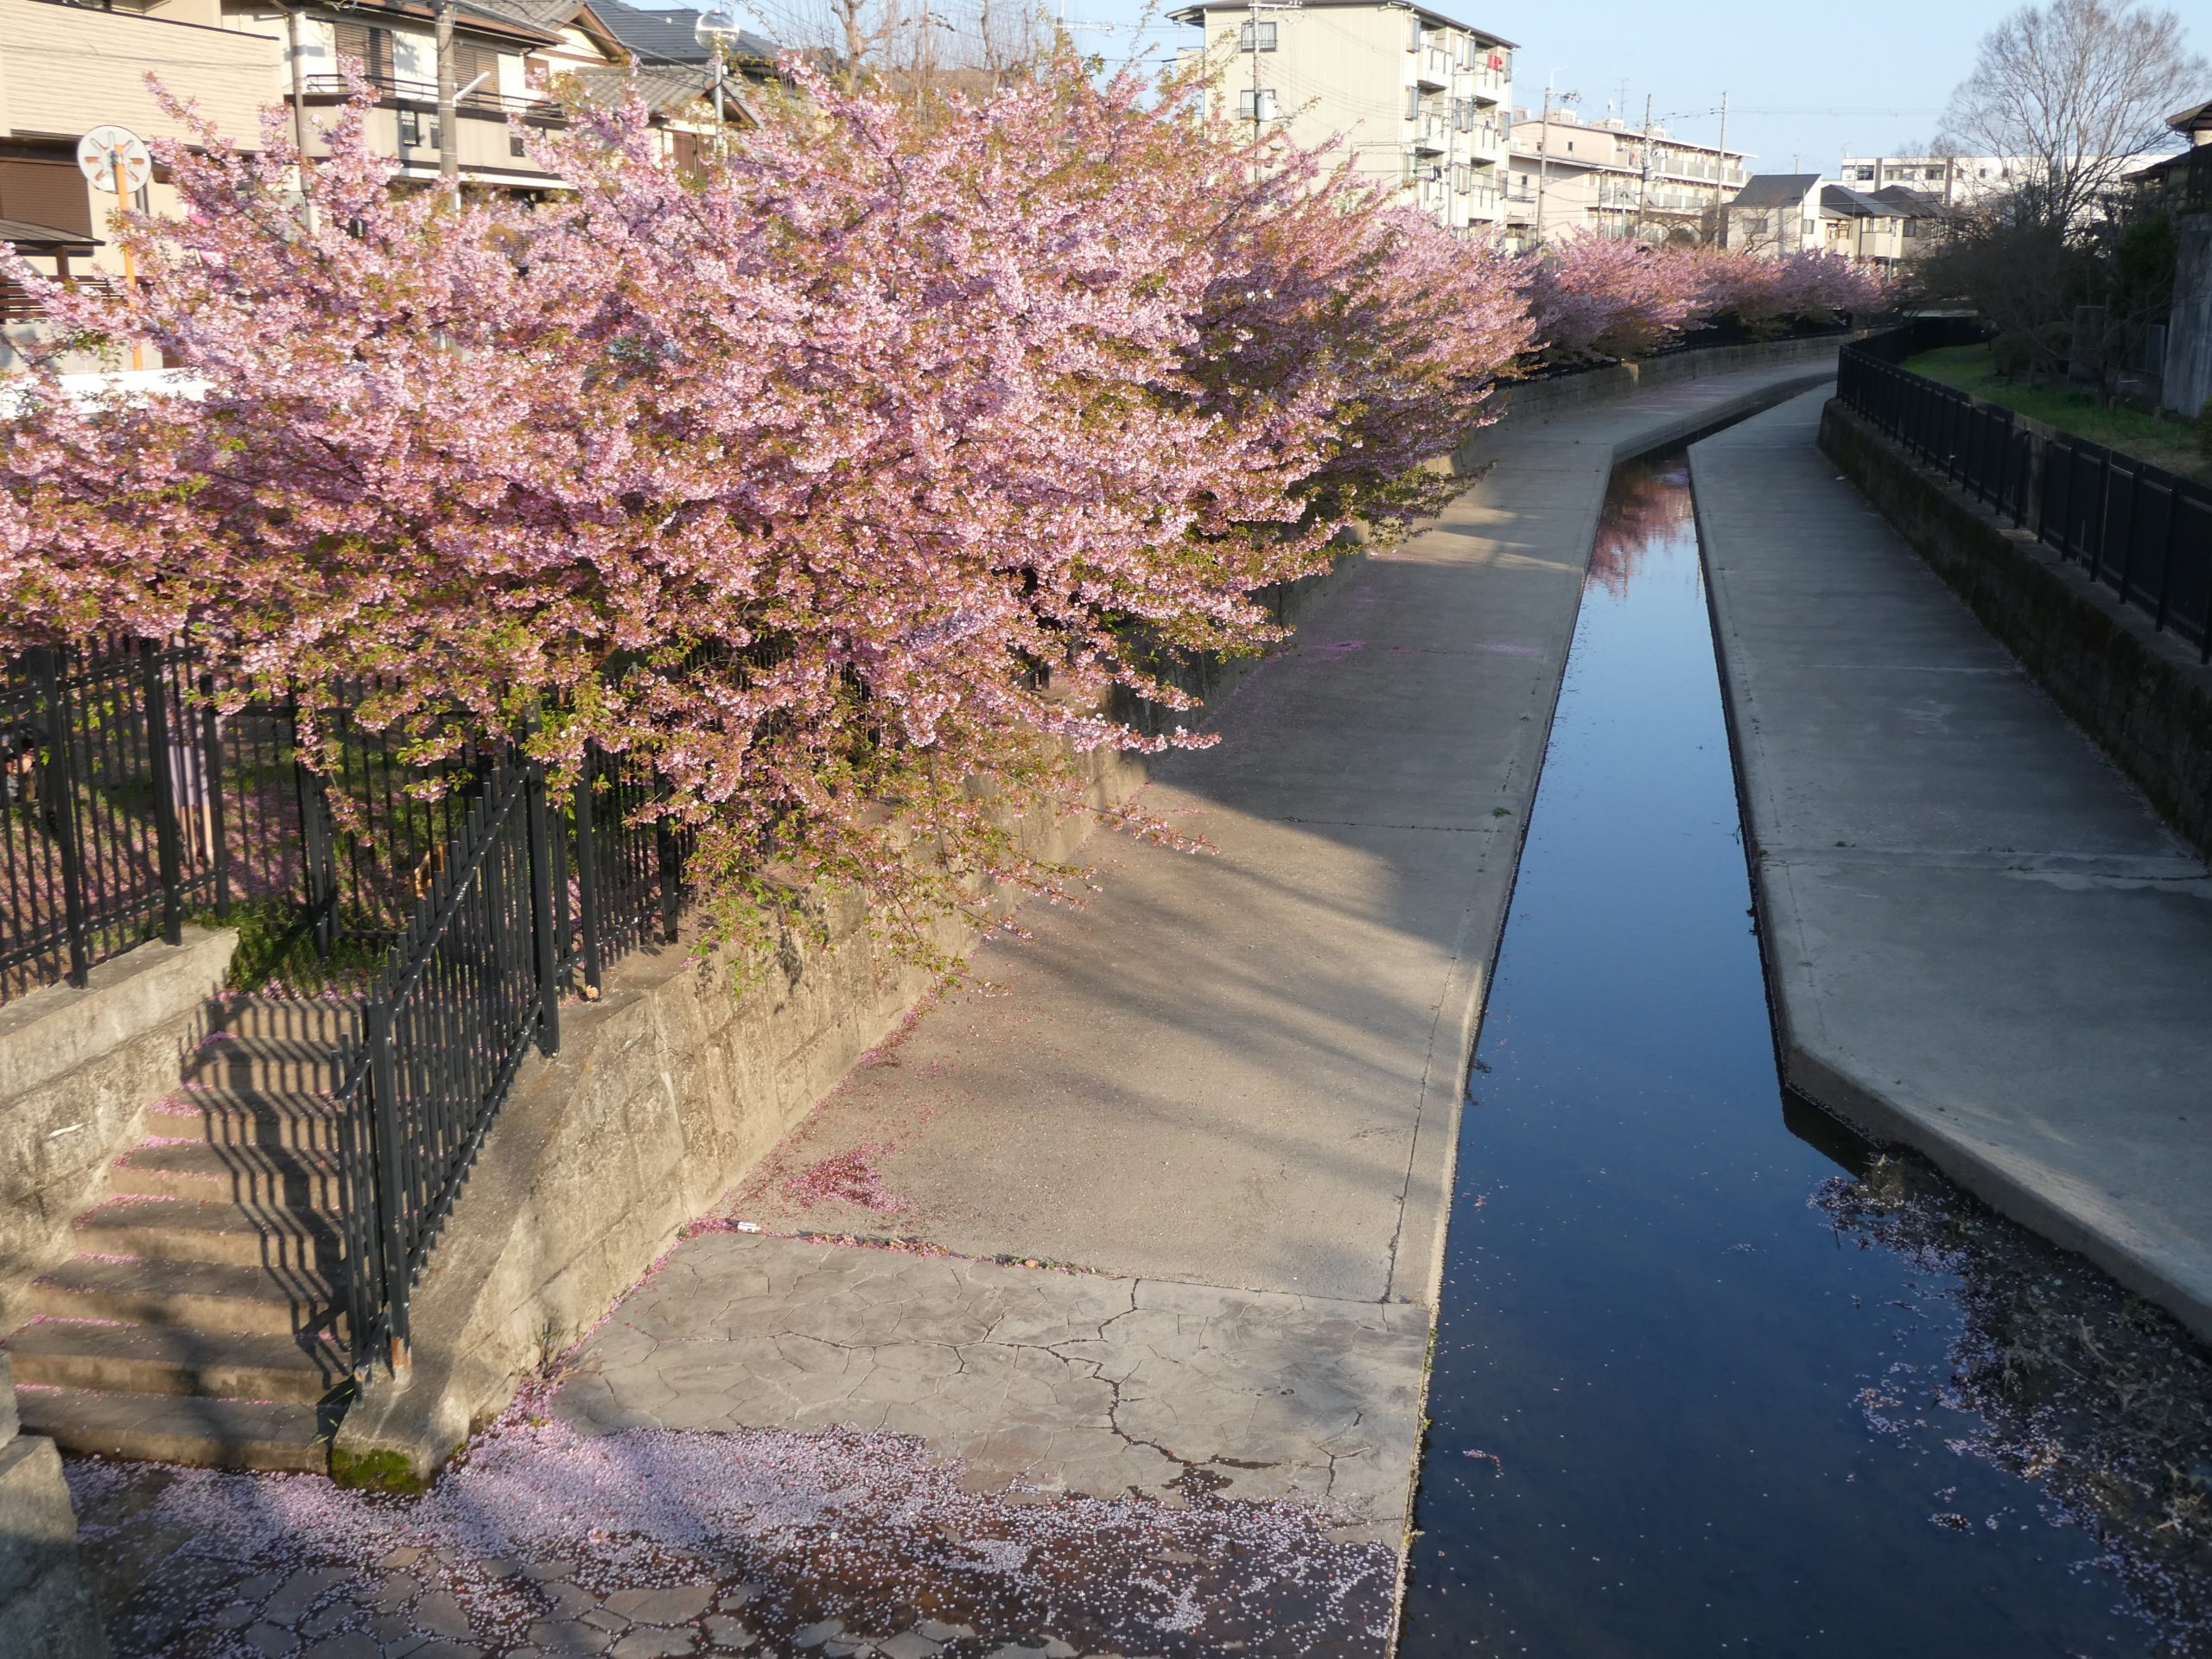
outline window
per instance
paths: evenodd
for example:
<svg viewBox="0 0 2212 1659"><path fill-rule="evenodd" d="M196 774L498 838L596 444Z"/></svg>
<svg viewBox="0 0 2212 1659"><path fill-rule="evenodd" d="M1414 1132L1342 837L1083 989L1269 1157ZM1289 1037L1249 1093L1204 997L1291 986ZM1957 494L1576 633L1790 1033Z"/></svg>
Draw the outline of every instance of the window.
<svg viewBox="0 0 2212 1659"><path fill-rule="evenodd" d="M1421 93L1418 86L1408 86L1407 91L1406 119L1417 121L1421 113Z"/></svg>
<svg viewBox="0 0 2212 1659"><path fill-rule="evenodd" d="M442 149L442 137L439 121L435 112L403 108L398 113L399 143L403 152L410 148Z"/></svg>
<svg viewBox="0 0 2212 1659"><path fill-rule="evenodd" d="M1262 89L1255 92L1248 88L1238 93L1238 118L1243 121L1267 121L1279 118L1277 94L1274 89Z"/></svg>
<svg viewBox="0 0 2212 1659"><path fill-rule="evenodd" d="M1453 104L1453 123L1457 130L1464 133L1474 131L1474 105L1471 99L1454 99Z"/></svg>
<svg viewBox="0 0 2212 1659"><path fill-rule="evenodd" d="M509 135L510 154L513 158L524 158L527 153L525 142L521 134L511 130Z"/></svg>
<svg viewBox="0 0 2212 1659"><path fill-rule="evenodd" d="M1408 53L1418 53L1421 43L1421 28L1418 16L1412 16L1408 19L1409 27L1406 49Z"/></svg>
<svg viewBox="0 0 2212 1659"><path fill-rule="evenodd" d="M1262 22L1256 24L1249 21L1239 27L1239 51L1253 51L1255 29L1259 43L1258 49L1262 52L1277 51L1279 24L1274 22Z"/></svg>
<svg viewBox="0 0 2212 1659"><path fill-rule="evenodd" d="M340 59L353 59L358 62L363 73L373 79L380 78L389 79L393 73L392 37L389 29L341 18L332 24L337 54Z"/></svg>
<svg viewBox="0 0 2212 1659"><path fill-rule="evenodd" d="M1874 177L1874 168L1871 167L1859 167L1855 169L1855 178L1859 181L1871 181Z"/></svg>
<svg viewBox="0 0 2212 1659"><path fill-rule="evenodd" d="M1743 227L1746 234L1755 236L1766 234L1769 229L1769 220L1766 215L1746 216L1743 222Z"/></svg>
<svg viewBox="0 0 2212 1659"><path fill-rule="evenodd" d="M496 98L500 92L498 51L489 46L458 37L454 43L454 84L457 92L481 75L481 81L470 94L470 98Z"/></svg>

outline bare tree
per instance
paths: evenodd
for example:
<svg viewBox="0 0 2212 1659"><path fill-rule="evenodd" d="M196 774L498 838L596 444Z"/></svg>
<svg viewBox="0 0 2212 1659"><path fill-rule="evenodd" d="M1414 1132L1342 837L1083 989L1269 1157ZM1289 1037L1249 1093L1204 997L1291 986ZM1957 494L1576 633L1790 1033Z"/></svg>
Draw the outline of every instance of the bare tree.
<svg viewBox="0 0 2212 1659"><path fill-rule="evenodd" d="M2082 226L2107 195L2133 157L2171 143L2164 116L2190 100L2208 70L2204 60L2188 50L2183 22L2175 12L2127 0L2054 0L2046 7L2024 6L1983 37L1974 70L1952 94L1942 140L1961 150L2007 158L2025 170L2014 205L2020 218L2064 229Z"/></svg>
<svg viewBox="0 0 2212 1659"><path fill-rule="evenodd" d="M875 76L899 91L926 92L945 79L966 91L998 83L1036 58L1046 37L1040 15L1021 0L739 0L741 6L781 46L831 58L849 85Z"/></svg>

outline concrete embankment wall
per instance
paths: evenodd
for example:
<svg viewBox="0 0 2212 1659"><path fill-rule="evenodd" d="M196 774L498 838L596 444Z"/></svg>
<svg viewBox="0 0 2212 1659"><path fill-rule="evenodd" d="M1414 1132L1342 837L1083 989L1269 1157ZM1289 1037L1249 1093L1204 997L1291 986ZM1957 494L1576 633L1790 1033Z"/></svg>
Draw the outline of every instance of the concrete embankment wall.
<svg viewBox="0 0 2212 1659"><path fill-rule="evenodd" d="M1822 412L1820 447L2050 696L2142 791L2162 817L2199 855L2212 857L2212 671L2175 636L2155 630L2150 619L2024 531L2013 529L1938 474L1923 467L1854 412L1832 399Z"/></svg>
<svg viewBox="0 0 2212 1659"><path fill-rule="evenodd" d="M1752 369L1770 368L1790 364L1834 362L1845 341L1858 334L1829 334L1770 341L1695 348L1577 373L1511 384L1495 394L1505 423L1523 423L1667 385Z"/></svg>
<svg viewBox="0 0 2212 1659"><path fill-rule="evenodd" d="M238 940L234 931L189 928L179 946L152 943L92 969L86 987L51 986L0 1007L0 1332L11 1329L25 1317L19 1300L30 1281L72 1253L72 1222L99 1197L108 1163L143 1137L145 1109L178 1086L181 1060L206 1032L209 999L221 987Z"/></svg>
<svg viewBox="0 0 2212 1659"><path fill-rule="evenodd" d="M0 1654L40 1659L105 1659L109 1651L100 1615L79 1556L75 1514L57 1448L49 1438L20 1434L7 1354L0 1351Z"/></svg>

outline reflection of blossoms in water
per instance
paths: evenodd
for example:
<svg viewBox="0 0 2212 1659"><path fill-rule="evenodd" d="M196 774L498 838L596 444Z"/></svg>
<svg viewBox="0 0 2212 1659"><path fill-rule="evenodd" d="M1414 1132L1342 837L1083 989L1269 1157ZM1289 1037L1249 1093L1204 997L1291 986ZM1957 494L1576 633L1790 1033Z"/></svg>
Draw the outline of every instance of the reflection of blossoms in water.
<svg viewBox="0 0 2212 1659"><path fill-rule="evenodd" d="M1630 585L1651 549L1673 540L1676 532L1692 521L1694 509L1685 467L1625 467L1615 474L1586 575L1586 588L1601 587L1616 600L1625 598Z"/></svg>
<svg viewBox="0 0 2212 1659"><path fill-rule="evenodd" d="M1947 1278L1961 1329L1950 1349L1948 1377L1885 1376L1859 1396L1870 1427L1897 1435L1914 1427L1890 1415L1916 1385L1981 1421L1974 1433L1946 1442L1953 1452L1978 1456L2044 1489L2043 1515L2054 1524L2087 1529L2139 1614L2155 1630L2162 1652L2204 1653L2212 1641L2212 1356L2163 1313L2125 1291L2091 1264L2024 1231L1948 1185L1916 1158L1880 1157L1861 1178L1827 1182L1812 1200L1842 1231L1897 1253L1921 1270ZM1945 1510L1933 1518L1945 1527L1969 1524Z"/></svg>

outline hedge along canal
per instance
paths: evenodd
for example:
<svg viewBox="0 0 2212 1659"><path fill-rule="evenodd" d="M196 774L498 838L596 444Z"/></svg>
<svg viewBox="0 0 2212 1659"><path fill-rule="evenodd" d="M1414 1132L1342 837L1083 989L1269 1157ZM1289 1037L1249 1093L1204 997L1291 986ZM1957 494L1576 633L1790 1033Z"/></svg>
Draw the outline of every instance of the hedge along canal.
<svg viewBox="0 0 2212 1659"><path fill-rule="evenodd" d="M2178 1329L2088 1267L1980 1208L1916 1160L1885 1154L1782 1089L1775 1059L1683 451L1625 464L1611 486L1504 934L1464 1116L1400 1651L1599 1659L1714 1654L2212 1654L2212 1364Z"/></svg>

